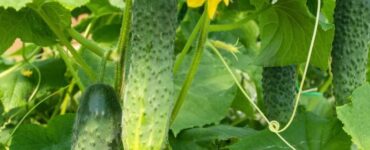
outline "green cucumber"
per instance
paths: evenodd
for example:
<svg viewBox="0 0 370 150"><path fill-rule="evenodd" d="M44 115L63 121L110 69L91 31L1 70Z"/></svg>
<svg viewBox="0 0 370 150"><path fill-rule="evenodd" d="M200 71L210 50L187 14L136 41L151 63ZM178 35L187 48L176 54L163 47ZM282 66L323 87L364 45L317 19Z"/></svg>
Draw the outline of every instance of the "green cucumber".
<svg viewBox="0 0 370 150"><path fill-rule="evenodd" d="M262 82L264 101L266 111L266 115L269 119L273 120L277 120L277 121L286 123L288 121L293 109L293 103L295 98L296 92L296 68L292 65L293 66L275 67L263 67L263 75Z"/></svg>
<svg viewBox="0 0 370 150"><path fill-rule="evenodd" d="M120 122L121 124L122 111L118 99L114 90L111 86L103 84L95 84L88 87L82 96L74 125L72 150L120 150L123 148L121 138L121 129Z"/></svg>
<svg viewBox="0 0 370 150"><path fill-rule="evenodd" d="M332 64L331 64L333 76L334 95L336 100L336 105L341 105L347 103L352 92L358 87L366 82L366 73L368 54L368 46L370 30L370 0L337 0L334 16L336 29L333 43L332 58Z"/></svg>
<svg viewBox="0 0 370 150"><path fill-rule="evenodd" d="M125 90L123 96L123 107L122 134L125 150L148 150L146 149L158 150L162 149L167 141L167 137L170 117L174 103L174 89L173 72L172 74L174 59L174 44L177 20L176 17L177 0L134 0L132 14L131 36L129 50L129 65L126 66L128 73L125 86Z"/></svg>

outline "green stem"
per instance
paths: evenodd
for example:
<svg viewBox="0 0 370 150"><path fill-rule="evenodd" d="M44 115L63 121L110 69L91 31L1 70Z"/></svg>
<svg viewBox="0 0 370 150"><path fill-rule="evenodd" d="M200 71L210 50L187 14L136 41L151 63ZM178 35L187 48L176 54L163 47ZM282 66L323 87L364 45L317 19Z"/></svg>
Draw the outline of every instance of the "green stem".
<svg viewBox="0 0 370 150"><path fill-rule="evenodd" d="M329 70L328 73L329 71L329 76L327 80L326 80L322 86L320 86L318 91L321 93L325 93L329 88L332 83L333 79L333 75L331 71L331 69L329 66Z"/></svg>
<svg viewBox="0 0 370 150"><path fill-rule="evenodd" d="M60 41L60 43L67 47L75 61L76 61L86 73L91 80L95 81L96 79L95 75L90 67L80 56L75 49L70 43L67 39L62 31L57 27L55 25L51 19L50 21L50 19L42 9L35 9L35 11L39 13L39 14L50 28L53 31Z"/></svg>
<svg viewBox="0 0 370 150"><path fill-rule="evenodd" d="M112 51L107 51L104 57L103 57L100 66L101 64L100 69L100 73L98 82L103 83L104 83L104 77L106 66L107 61L109 58Z"/></svg>
<svg viewBox="0 0 370 150"><path fill-rule="evenodd" d="M203 14L199 19L197 23L189 37L184 47L180 53L179 52L178 59L176 59L173 72L174 72L175 75L178 71L183 61L183 60L188 52L192 44L196 38L200 29L203 24L204 18L207 16Z"/></svg>
<svg viewBox="0 0 370 150"><path fill-rule="evenodd" d="M173 123L181 108L181 107L183 104L187 95L191 84L197 71L199 65L201 60L201 57L203 53L205 43L207 39L208 34L208 30L210 21L208 17L203 17L204 20L203 23L199 40L192 63L189 70L184 83L181 89L180 94L177 100L173 111L171 117L171 122L170 120L171 125ZM207 11L204 11L205 16L207 16Z"/></svg>
<svg viewBox="0 0 370 150"><path fill-rule="evenodd" d="M69 85L69 88L68 88L66 93L63 99L63 101L60 107L60 115L64 115L66 113L68 106L69 105L71 100L71 96L70 96L72 93L74 88L75 82L76 79L72 79Z"/></svg>
<svg viewBox="0 0 370 150"><path fill-rule="evenodd" d="M83 91L85 88L82 83L77 73L74 68L72 63L70 61L69 57L65 53L62 47L58 45L57 48L57 49L61 56L64 61L65 62L68 69L72 75L80 89L81 90Z"/></svg>
<svg viewBox="0 0 370 150"><path fill-rule="evenodd" d="M123 84L125 77L125 64L128 62L125 57L127 54L127 45L129 37L130 26L131 22L132 6L132 0L125 0L125 9L123 13L123 18L122 20L121 31L118 46L117 53L120 55L118 63L119 62L116 66L116 79L115 88L119 96L123 95L122 94Z"/></svg>
<svg viewBox="0 0 370 150"><path fill-rule="evenodd" d="M243 25L251 20L255 19L258 15L260 13L254 13L250 15L238 22L229 24L210 25L209 30L209 32L215 32L228 31L238 29L242 27L243 27Z"/></svg>
<svg viewBox="0 0 370 150"><path fill-rule="evenodd" d="M246 23L257 18L260 14L269 9L272 5L268 5L264 7L257 11L252 13L245 18L235 23L227 24L214 25L210 25L209 30L209 32L215 32L228 31L238 29L242 27Z"/></svg>
<svg viewBox="0 0 370 150"><path fill-rule="evenodd" d="M71 37L72 37L82 45L89 49L90 50L97 55L101 57L104 57L104 51L106 51L102 48L96 43L92 41L87 39L84 37L78 32L75 29L71 28L69 29L67 29L67 31Z"/></svg>
<svg viewBox="0 0 370 150"><path fill-rule="evenodd" d="M27 112L21 119L14 128L11 133L9 137L9 139L7 139L6 144L7 145L9 145L11 140L11 136L12 138L13 136L19 127L22 123L34 109L38 107L39 105L47 100L53 96L65 90L68 86L61 88L57 91L51 94L43 99L37 103L29 110Z"/></svg>

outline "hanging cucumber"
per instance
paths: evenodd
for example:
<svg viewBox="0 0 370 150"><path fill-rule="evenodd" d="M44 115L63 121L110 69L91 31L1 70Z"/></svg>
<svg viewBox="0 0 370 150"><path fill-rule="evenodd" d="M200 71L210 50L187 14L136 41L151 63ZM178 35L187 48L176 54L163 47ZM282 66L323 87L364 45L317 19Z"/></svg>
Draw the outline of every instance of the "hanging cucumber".
<svg viewBox="0 0 370 150"><path fill-rule="evenodd" d="M174 44L176 28L176 12L177 4L176 0L157 0L153 1L143 0L134 0L132 14L131 36L129 50L130 54L129 59L129 65L125 67L128 72L123 99L123 112L124 116L122 122L122 134L125 150L158 150L162 149L167 141L167 137L169 125L169 120L174 102L174 89L173 72L172 74L174 59Z"/></svg>
<svg viewBox="0 0 370 150"><path fill-rule="evenodd" d="M264 67L263 70L262 86L263 88L264 101L266 112L267 117L272 120L276 120L280 122L286 122L288 121L293 109L293 103L295 98L296 92L296 68L292 65L293 66L275 67Z"/></svg>
<svg viewBox="0 0 370 150"><path fill-rule="evenodd" d="M366 70L368 55L368 46L370 30L370 0L337 0L334 17L336 30L335 31L332 54L332 67L333 79L334 93L337 105L341 105L347 103L349 97L356 88L366 82Z"/></svg>
<svg viewBox="0 0 370 150"><path fill-rule="evenodd" d="M76 119L74 125L72 150L120 150L123 148L121 138L121 125L120 127L121 119L121 115L122 111L116 95L114 90L111 86L103 84L95 84L88 87L82 96L78 110Z"/></svg>

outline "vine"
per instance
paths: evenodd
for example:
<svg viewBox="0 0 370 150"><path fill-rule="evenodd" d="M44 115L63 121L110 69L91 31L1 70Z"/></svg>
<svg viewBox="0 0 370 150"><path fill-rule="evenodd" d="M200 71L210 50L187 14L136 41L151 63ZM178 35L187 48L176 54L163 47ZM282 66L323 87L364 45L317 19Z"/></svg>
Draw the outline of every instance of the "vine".
<svg viewBox="0 0 370 150"><path fill-rule="evenodd" d="M295 100L294 107L291 117L290 117L288 122L284 127L280 129L280 124L278 121L274 120L270 121L259 108L252 100L245 91L232 71L223 57L214 45L212 45L209 41L207 44L217 55L222 62L225 66L237 85L240 90L241 90L243 94L252 105L262 117L268 124L268 127L270 131L274 133L287 145L292 149L295 150L295 147L294 147L283 137L279 134L282 132L289 128L289 127L292 123L296 114L298 106L303 89L305 79L307 74L308 66L309 66L316 37L318 27L319 19L321 4L321 0L318 0L317 10L316 15L315 23L312 37L308 53L303 74L302 79L300 83L299 90Z"/></svg>
<svg viewBox="0 0 370 150"><path fill-rule="evenodd" d="M193 79L197 71L201 58L204 49L204 45L207 39L208 32L208 28L210 23L210 19L207 17L207 11L205 10L202 16L203 22L199 39L197 47L195 53L193 57L192 63L190 67L184 83L182 87L179 95L174 107L171 117L170 125L171 124L173 123L183 104L185 100L185 98L187 94Z"/></svg>

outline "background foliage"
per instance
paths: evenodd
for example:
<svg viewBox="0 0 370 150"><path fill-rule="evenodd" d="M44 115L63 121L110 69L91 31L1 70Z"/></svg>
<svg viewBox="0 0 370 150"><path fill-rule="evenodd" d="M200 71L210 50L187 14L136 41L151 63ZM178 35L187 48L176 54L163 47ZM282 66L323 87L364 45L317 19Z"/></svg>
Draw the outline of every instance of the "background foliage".
<svg viewBox="0 0 370 150"><path fill-rule="evenodd" d="M102 55L109 50L114 52L108 60L103 81L114 86L115 66L118 56L116 52L124 4L121 0L78 0L74 1L56 0L28 0L8 1L0 0L0 149L9 148L13 150L69 149L73 122L81 90L95 81L89 75L98 76ZM230 53L230 49L223 47L221 52L252 99L263 109L261 82L262 66L276 66L296 64L301 79L303 67L301 64L305 62L314 24L315 0L280 0L272 6L269 0L235 0L227 7L220 4L216 17L211 23L208 41L220 41L238 49L238 53ZM210 49L206 46L198 71L189 91L184 104L173 124L169 133L169 143L173 149L179 150L186 149L289 149L276 135L267 130L265 123L237 88L231 76L219 59ZM324 0L321 10L319 31L317 36L310 67L298 113L291 127L281 134L298 149L317 150L348 150L351 146L369 150L370 143L368 135L363 132L370 128L370 121L366 115L370 112L368 99L370 88L368 84L357 89L352 96L353 103L338 107L336 116L333 94L331 90L330 57L334 31L333 18L335 0ZM176 35L176 55L183 48L201 15L203 8L189 9L184 0L178 0L178 27ZM195 41L175 76L175 86L178 94L183 83L194 53ZM12 52L7 50L17 38L25 43L22 48ZM71 29L80 32L82 37L91 43L82 42L74 35L70 33ZM57 49L77 49L77 57ZM77 20L78 24L72 26L72 20ZM31 113L22 120L27 112ZM68 60L63 54L69 55ZM97 50L94 44L101 48Z"/></svg>

